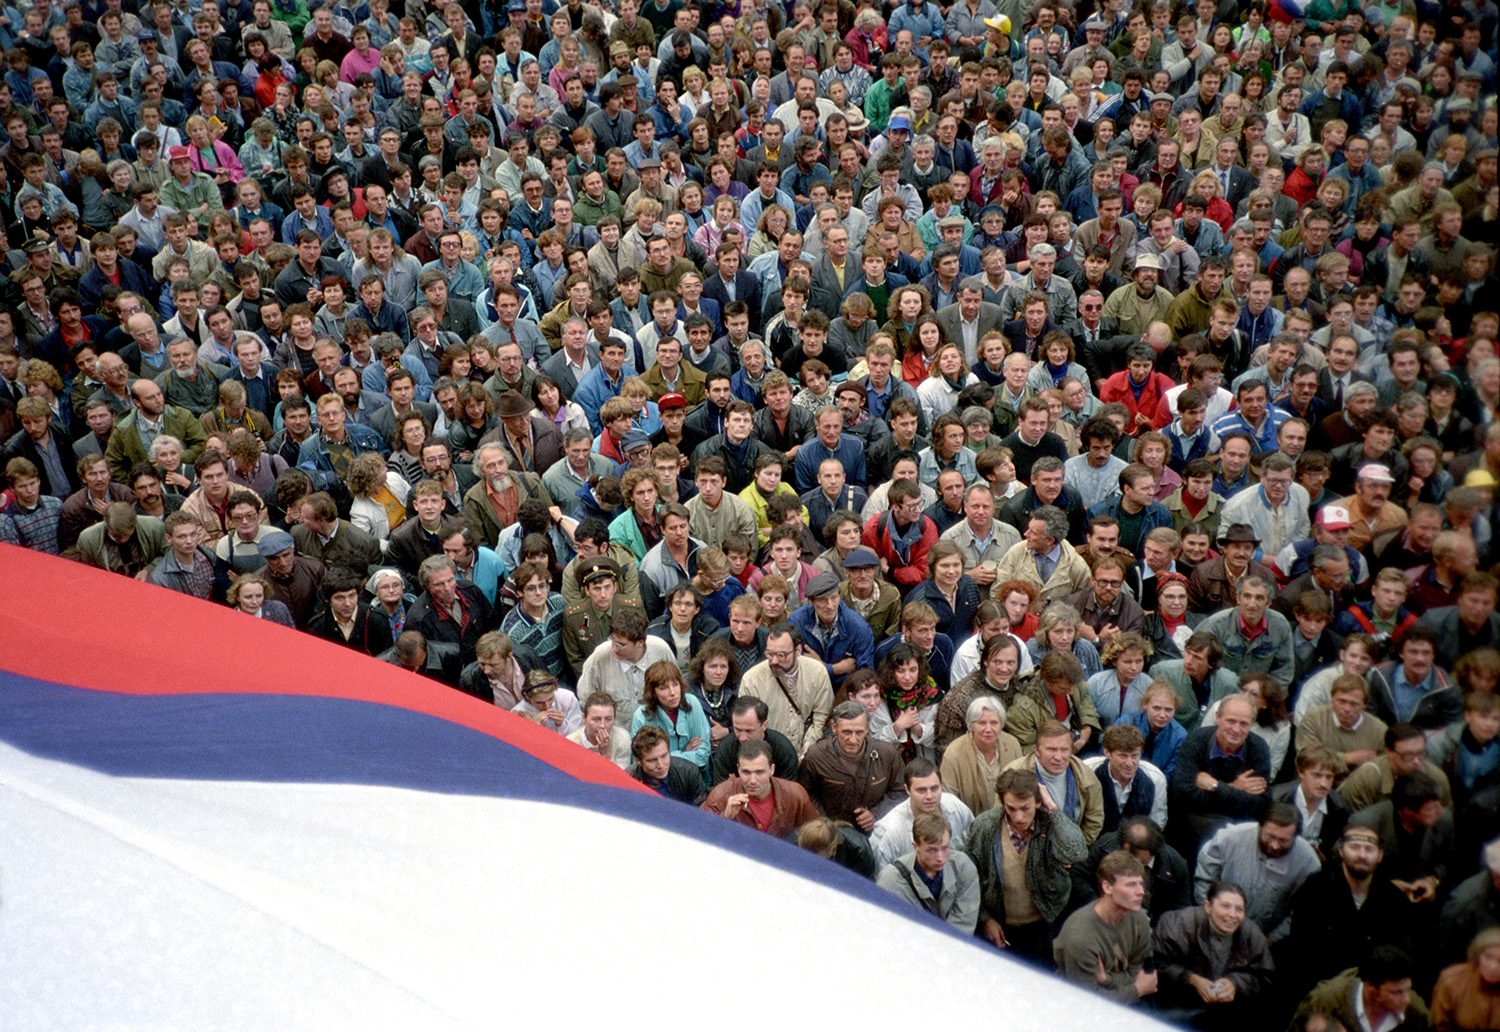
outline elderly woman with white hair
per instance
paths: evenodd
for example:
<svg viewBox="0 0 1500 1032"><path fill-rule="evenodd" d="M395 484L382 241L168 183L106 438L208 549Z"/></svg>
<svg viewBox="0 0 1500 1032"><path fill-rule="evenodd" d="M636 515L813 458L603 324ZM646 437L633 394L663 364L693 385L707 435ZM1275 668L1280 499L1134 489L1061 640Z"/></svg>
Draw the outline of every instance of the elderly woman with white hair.
<svg viewBox="0 0 1500 1032"><path fill-rule="evenodd" d="M150 461L156 468L162 483L164 494L184 498L196 488L195 474L191 463L186 462L185 449L178 437L160 433L153 441L149 450Z"/></svg>
<svg viewBox="0 0 1500 1032"><path fill-rule="evenodd" d="M404 631L408 609L415 601L415 597L407 593L405 578L396 568L384 567L371 574L366 584L367 590L376 598L371 607L371 619L383 619L387 622L393 640Z"/></svg>
<svg viewBox="0 0 1500 1032"><path fill-rule="evenodd" d="M1021 757L1023 750L1018 740L1004 730L1006 711L1004 704L994 695L978 695L968 706L964 716L969 731L948 745L942 754L941 777L943 787L963 801L974 814L984 813L998 803L995 786L997 777L1007 764Z"/></svg>

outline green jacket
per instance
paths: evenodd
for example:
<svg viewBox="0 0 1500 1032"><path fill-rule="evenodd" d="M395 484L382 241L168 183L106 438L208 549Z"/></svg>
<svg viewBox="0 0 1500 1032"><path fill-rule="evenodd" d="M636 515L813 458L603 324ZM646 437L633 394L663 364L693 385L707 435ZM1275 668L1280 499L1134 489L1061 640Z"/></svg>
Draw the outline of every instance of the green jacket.
<svg viewBox="0 0 1500 1032"><path fill-rule="evenodd" d="M162 185L160 192L161 203L196 217L201 230L207 231L210 213L223 207L222 197L218 187L209 175L195 171L186 187L170 176ZM199 209L206 204L207 208L200 212Z"/></svg>
<svg viewBox="0 0 1500 1032"><path fill-rule="evenodd" d="M162 389L170 404L187 408L199 417L218 404L218 390L220 382L230 372L226 367L199 361L197 379L190 381L181 376L173 367L156 377L156 384Z"/></svg>
<svg viewBox="0 0 1500 1032"><path fill-rule="evenodd" d="M110 437L105 453L112 479L120 483L127 483L129 471L135 464L150 460L137 428L140 411L135 409L124 417L116 426ZM168 404L163 415L162 434L177 438L183 444L183 464L190 467L207 442L207 435L200 421L187 409L180 406Z"/></svg>
<svg viewBox="0 0 1500 1032"><path fill-rule="evenodd" d="M1332 978L1322 981L1306 996L1298 1006L1289 1029L1301 1028L1301 1017L1313 1013L1330 1015L1340 1021L1345 1029L1357 1029L1362 1027L1353 1004L1353 994L1360 981L1356 969L1350 969ZM1424 1001L1414 992L1411 997L1402 1022L1393 1028L1393 1032L1421 1032L1431 1027L1427 1007Z"/></svg>
<svg viewBox="0 0 1500 1032"><path fill-rule="evenodd" d="M468 524L478 535L484 545L493 549L503 529L489 497L484 481L479 481L465 493L463 504L463 514ZM512 471L508 474L517 490L517 503L537 498L550 506L554 503L536 473Z"/></svg>
<svg viewBox="0 0 1500 1032"><path fill-rule="evenodd" d="M168 550L162 520L155 517L138 515L136 525L135 537L141 548L145 568L150 569ZM86 528L79 536L77 547L89 563L101 569L110 569L106 559L103 544L105 526L102 521Z"/></svg>
<svg viewBox="0 0 1500 1032"><path fill-rule="evenodd" d="M286 23L295 41L303 38L303 31L310 19L310 14L305 0L273 0L271 6L272 16L276 19Z"/></svg>
<svg viewBox="0 0 1500 1032"><path fill-rule="evenodd" d="M882 76L877 73L874 77L874 81L866 93L863 107L864 113L870 124L867 131L870 139L884 131L890 118L891 108L890 99L896 88L889 87ZM898 76L896 89L904 85L904 78Z"/></svg>
<svg viewBox="0 0 1500 1032"><path fill-rule="evenodd" d="M623 209L619 196L606 187L604 200L597 202L584 193L580 192L574 207L575 220L581 225L594 227L604 215L613 215L623 220Z"/></svg>
<svg viewBox="0 0 1500 1032"><path fill-rule="evenodd" d="M1055 921L1062 913L1071 893L1070 866L1085 861L1088 851L1082 831L1064 815L1038 809L1025 862L1025 881L1034 905L1048 922ZM1005 912L1001 865L995 846L999 835L1006 834L1004 809L998 806L976 817L963 851L973 862L978 873L981 890L980 921L988 917L1003 923Z"/></svg>
<svg viewBox="0 0 1500 1032"><path fill-rule="evenodd" d="M1200 726L1202 716L1208 707L1239 690L1238 679L1233 672L1221 666L1212 671L1209 681L1209 696L1206 703L1200 704L1190 678L1184 671L1182 659L1161 660L1150 668L1151 678L1165 680L1173 686L1179 696L1179 703L1175 718L1186 730L1191 731Z"/></svg>

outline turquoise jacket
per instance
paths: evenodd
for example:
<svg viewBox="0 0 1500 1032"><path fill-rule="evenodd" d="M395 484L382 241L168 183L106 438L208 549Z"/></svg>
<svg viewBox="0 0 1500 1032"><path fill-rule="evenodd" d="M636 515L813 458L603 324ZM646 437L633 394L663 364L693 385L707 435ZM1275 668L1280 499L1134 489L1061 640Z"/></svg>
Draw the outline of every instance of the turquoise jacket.
<svg viewBox="0 0 1500 1032"><path fill-rule="evenodd" d="M648 724L658 727L667 735L671 755L692 762L706 778L711 752L710 724L702 705L684 686L682 698L675 724L670 721L658 706L652 716L648 716L644 706L639 707L631 718L631 737ZM688 743L693 739L699 739L697 746L689 750Z"/></svg>

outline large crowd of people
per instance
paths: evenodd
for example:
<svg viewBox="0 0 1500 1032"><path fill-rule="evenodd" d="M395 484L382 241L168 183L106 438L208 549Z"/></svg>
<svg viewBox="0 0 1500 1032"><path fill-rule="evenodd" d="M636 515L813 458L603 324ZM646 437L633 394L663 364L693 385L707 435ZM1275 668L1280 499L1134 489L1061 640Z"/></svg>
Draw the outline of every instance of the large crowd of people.
<svg viewBox="0 0 1500 1032"><path fill-rule="evenodd" d="M994 948L1121 1002L1197 1028L1395 1030L1500 1028L1500 507L1495 2L907 0L508 0L187 0L0 4L0 540L133 577L366 653L518 714L617 764L654 792L818 852Z"/></svg>

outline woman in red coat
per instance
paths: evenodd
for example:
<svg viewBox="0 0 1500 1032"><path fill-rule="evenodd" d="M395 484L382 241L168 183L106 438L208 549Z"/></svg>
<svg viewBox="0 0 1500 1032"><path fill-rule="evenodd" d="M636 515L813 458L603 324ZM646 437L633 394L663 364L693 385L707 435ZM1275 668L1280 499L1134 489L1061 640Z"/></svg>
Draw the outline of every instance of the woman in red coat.
<svg viewBox="0 0 1500 1032"><path fill-rule="evenodd" d="M1130 437L1152 428L1154 415L1167 390L1175 386L1174 381L1166 375L1155 371L1155 353L1151 345L1139 341L1127 349L1127 370L1111 375L1098 394L1101 403L1119 402L1129 410L1131 419L1125 431Z"/></svg>
<svg viewBox="0 0 1500 1032"><path fill-rule="evenodd" d="M1189 195L1197 195L1209 200L1204 216L1218 224L1226 237L1235 218L1234 211L1223 197L1222 186L1218 178L1211 169L1204 169L1195 175L1188 191ZM1173 210L1176 217L1181 218L1183 205L1180 201Z"/></svg>
<svg viewBox="0 0 1500 1032"><path fill-rule="evenodd" d="M1287 176L1282 193L1293 199L1300 207L1307 206L1316 196L1318 187L1325 173L1327 155L1320 147L1310 146L1305 148L1297 158L1297 167Z"/></svg>

